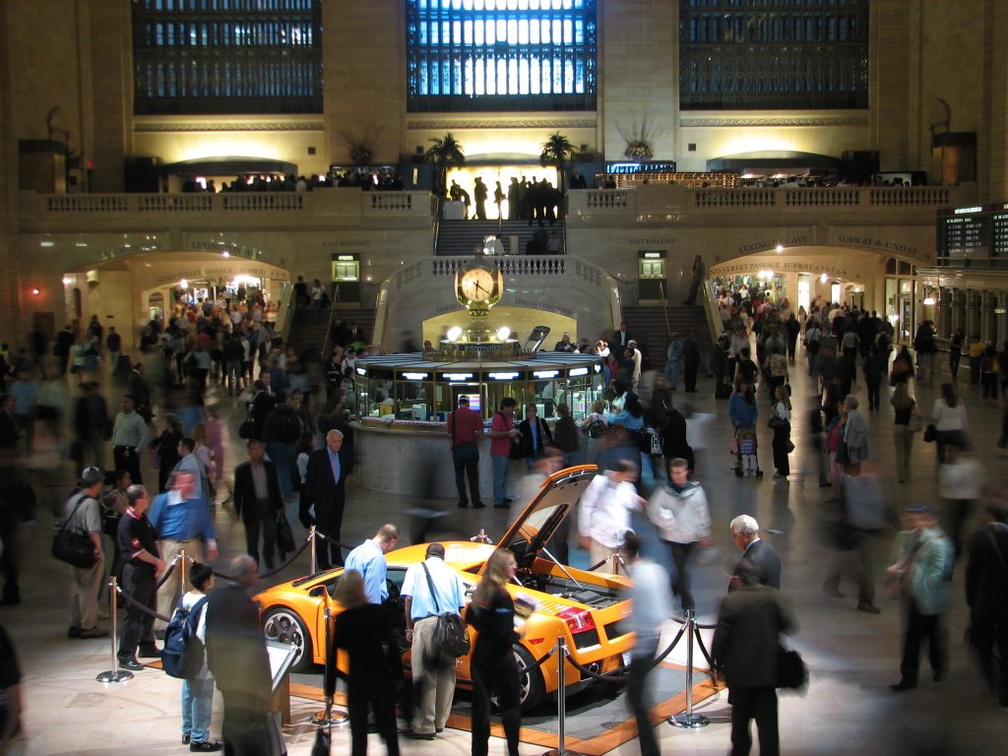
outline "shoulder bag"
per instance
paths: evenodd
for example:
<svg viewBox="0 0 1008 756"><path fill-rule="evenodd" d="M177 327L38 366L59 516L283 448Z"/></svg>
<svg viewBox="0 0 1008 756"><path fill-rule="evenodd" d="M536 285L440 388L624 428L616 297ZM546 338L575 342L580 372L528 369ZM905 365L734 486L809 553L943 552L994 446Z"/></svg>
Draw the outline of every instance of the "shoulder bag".
<svg viewBox="0 0 1008 756"><path fill-rule="evenodd" d="M809 672L801 656L797 651L779 646L778 651L777 676L777 683L776 687L784 689L802 689L806 687L809 677Z"/></svg>
<svg viewBox="0 0 1008 756"><path fill-rule="evenodd" d="M87 498L87 494L81 494L72 512L62 524L59 530L54 537L51 552L53 556L59 560L81 569L88 569L94 566L98 561L94 545L89 535L76 532L70 526L75 514Z"/></svg>
<svg viewBox="0 0 1008 756"><path fill-rule="evenodd" d="M922 437L924 442L930 443L936 440L937 434L936 427L934 423L930 423L925 427L924 433Z"/></svg>
<svg viewBox="0 0 1008 756"><path fill-rule="evenodd" d="M438 613L437 622L434 634L434 643L444 659L454 659L464 656L470 652L470 641L468 629L461 616L452 611L442 612L437 599L437 595L429 569L425 563L420 562L425 573L432 600Z"/></svg>

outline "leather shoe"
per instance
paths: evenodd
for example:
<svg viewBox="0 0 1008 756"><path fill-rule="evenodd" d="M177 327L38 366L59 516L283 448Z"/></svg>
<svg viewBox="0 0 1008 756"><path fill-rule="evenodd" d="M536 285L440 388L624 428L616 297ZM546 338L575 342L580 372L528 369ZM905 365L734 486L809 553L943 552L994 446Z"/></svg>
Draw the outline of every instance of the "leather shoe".
<svg viewBox="0 0 1008 756"><path fill-rule="evenodd" d="M879 614L881 613L879 608L873 604L869 602L863 602L858 604L857 609L859 611L871 614Z"/></svg>
<svg viewBox="0 0 1008 756"><path fill-rule="evenodd" d="M469 503L460 501L457 506L460 508L467 508Z"/></svg>
<svg viewBox="0 0 1008 756"><path fill-rule="evenodd" d="M429 741L435 739L435 733L419 733L411 729L407 729L402 732L403 735L408 738L418 740L425 740Z"/></svg>
<svg viewBox="0 0 1008 756"><path fill-rule="evenodd" d="M486 505L482 502L478 502L473 504L473 508L476 509L481 509L486 507Z"/></svg>
<svg viewBox="0 0 1008 756"><path fill-rule="evenodd" d="M82 639L87 639L100 638L108 636L109 632L107 629L102 629L95 627L96 628L82 629L76 637Z"/></svg>
<svg viewBox="0 0 1008 756"><path fill-rule="evenodd" d="M155 646L146 647L141 645L138 652L138 656L142 658L160 658L161 656L160 650Z"/></svg>
<svg viewBox="0 0 1008 756"><path fill-rule="evenodd" d="M223 748L223 743L219 741L202 741L200 742L191 742L189 749L192 752L212 752L221 751Z"/></svg>
<svg viewBox="0 0 1008 756"><path fill-rule="evenodd" d="M141 663L134 659L130 659L124 661L120 660L118 664L119 668L134 671L141 671L145 669L145 666Z"/></svg>
<svg viewBox="0 0 1008 756"><path fill-rule="evenodd" d="M892 684L889 686L892 691L897 692L901 692L909 690L912 690L916 688L916 684L903 681L898 682L900 683Z"/></svg>
<svg viewBox="0 0 1008 756"><path fill-rule="evenodd" d="M74 639L79 637L81 633L81 628L76 626L69 626L67 633L67 638Z"/></svg>

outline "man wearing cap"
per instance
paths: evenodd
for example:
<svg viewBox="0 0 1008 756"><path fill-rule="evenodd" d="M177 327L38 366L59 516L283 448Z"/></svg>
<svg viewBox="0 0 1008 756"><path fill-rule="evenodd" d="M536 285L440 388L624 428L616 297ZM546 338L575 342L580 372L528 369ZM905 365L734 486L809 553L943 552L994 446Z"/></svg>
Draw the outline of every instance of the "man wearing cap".
<svg viewBox="0 0 1008 756"><path fill-rule="evenodd" d="M97 498L102 490L104 479L102 471L96 467L88 467L83 470L78 487L66 503L67 527L79 533L86 533L93 543L96 562L91 568L71 567L70 624L67 637L85 639L108 636L108 631L97 627L99 586L104 573L104 557L102 545L102 523L99 504Z"/></svg>
<svg viewBox="0 0 1008 756"><path fill-rule="evenodd" d="M897 543L898 557L887 571L899 579L906 616L904 624L903 649L900 681L890 686L893 691L900 692L917 688L921 642L926 638L929 644L929 657L935 682L943 681L948 674L949 653L947 633L943 618L950 606L949 580L954 562L954 546L939 525L937 516L927 505L916 505L907 508L903 515L909 529L900 533Z"/></svg>
<svg viewBox="0 0 1008 756"><path fill-rule="evenodd" d="M153 628L154 617L144 612L143 607L154 611L157 601L157 576L165 571L166 566L160 555L156 542L156 534L146 515L150 505L149 496L144 486L133 484L126 491L128 506L119 523L117 537L124 560L122 575L123 592L134 601L128 603L117 656L121 668L137 671L145 667L135 658L138 650L142 656L150 658L158 657L159 653L154 643Z"/></svg>
<svg viewBox="0 0 1008 756"><path fill-rule="evenodd" d="M447 432L452 444L452 453L458 497L458 507L463 508L468 506L465 483L466 476L468 478L470 494L474 508L481 508L485 506L480 497L479 490L478 464L479 460L478 438L483 432L483 420L481 414L469 408L469 397L464 395L459 397L459 407L449 415L447 423Z"/></svg>
<svg viewBox="0 0 1008 756"><path fill-rule="evenodd" d="M155 497L152 502L148 517L158 535L161 557L169 566L184 548L187 556L198 562L215 560L217 553L214 524L210 507L198 490L196 477L190 472L174 472L168 482L168 491ZM176 568L159 587L157 603L158 613L164 616L171 616L181 593L191 587L182 585L179 577L181 568ZM159 619L155 621L155 635L163 636L166 623Z"/></svg>

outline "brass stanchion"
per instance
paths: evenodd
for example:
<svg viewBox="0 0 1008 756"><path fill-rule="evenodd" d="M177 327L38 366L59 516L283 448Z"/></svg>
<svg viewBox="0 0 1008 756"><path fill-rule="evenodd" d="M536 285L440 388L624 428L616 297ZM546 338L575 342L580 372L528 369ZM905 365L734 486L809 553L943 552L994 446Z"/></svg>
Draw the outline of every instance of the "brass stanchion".
<svg viewBox="0 0 1008 756"><path fill-rule="evenodd" d="M691 729L699 729L709 724L709 720L702 715L692 713L693 664L693 649L694 637L698 632L693 610L686 610L686 624L685 635L687 639L686 670L686 712L668 718L667 723L677 727Z"/></svg>
<svg viewBox="0 0 1008 756"><path fill-rule="evenodd" d="M187 578L187 555L184 548L180 550L179 557L180 581L180 590L179 595L180 597L187 592L186 582Z"/></svg>
<svg viewBox="0 0 1008 756"><path fill-rule="evenodd" d="M326 706L324 710L313 715L310 720L313 725L341 726L349 721L348 712L333 709L333 701L336 685L335 659L330 660L331 644L331 608L325 607L325 676L324 680L327 697Z"/></svg>
<svg viewBox="0 0 1008 756"><path fill-rule="evenodd" d="M117 608L118 590L116 577L112 576L109 580L111 632L111 654L112 664L111 669L100 673L96 678L97 682L108 683L115 683L133 679L133 673L127 670L120 669L118 665L117 646Z"/></svg>
<svg viewBox="0 0 1008 756"><path fill-rule="evenodd" d="M317 573L317 550L316 527L313 523L308 532L308 537L310 542L311 568L311 574L313 575Z"/></svg>
<svg viewBox="0 0 1008 756"><path fill-rule="evenodd" d="M557 638L558 680L558 747L545 752L542 756L584 756L579 752L565 748L566 696L565 673L566 649L565 640L563 636Z"/></svg>

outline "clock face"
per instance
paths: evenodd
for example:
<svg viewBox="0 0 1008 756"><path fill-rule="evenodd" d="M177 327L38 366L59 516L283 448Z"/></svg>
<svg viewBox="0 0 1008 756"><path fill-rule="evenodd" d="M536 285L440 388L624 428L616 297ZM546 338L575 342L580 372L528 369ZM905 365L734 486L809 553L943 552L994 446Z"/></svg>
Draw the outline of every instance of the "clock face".
<svg viewBox="0 0 1008 756"><path fill-rule="evenodd" d="M486 303L496 295L496 281L493 273L485 268L473 268L464 272L459 280L459 291L464 298L475 303Z"/></svg>

